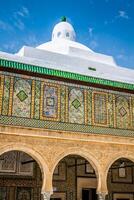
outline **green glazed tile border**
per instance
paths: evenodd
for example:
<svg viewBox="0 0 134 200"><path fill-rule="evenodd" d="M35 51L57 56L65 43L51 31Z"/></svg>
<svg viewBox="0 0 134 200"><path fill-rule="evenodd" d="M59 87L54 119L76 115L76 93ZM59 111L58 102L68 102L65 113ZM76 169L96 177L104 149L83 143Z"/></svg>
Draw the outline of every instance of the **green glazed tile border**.
<svg viewBox="0 0 134 200"><path fill-rule="evenodd" d="M7 68L19 69L20 70L32 72L41 74L48 75L65 78L69 79L82 81L92 83L115 87L125 89L134 90L134 84L125 83L116 81L114 81L103 79L98 78L89 76L82 75L74 73L63 71L52 69L47 68L39 66L31 65L23 63L15 62L16 61L11 61L3 59L0 59L0 66Z"/></svg>
<svg viewBox="0 0 134 200"><path fill-rule="evenodd" d="M0 124L4 125L19 126L30 128L30 127L35 128L42 128L50 130L69 131L67 132L72 131L78 133L83 133L88 134L86 133L95 134L110 135L119 136L130 137L134 137L134 131L132 130L119 129L109 128L97 127L82 125L76 124L64 123L48 121L39 120L33 119L19 118L14 117L0 116Z"/></svg>

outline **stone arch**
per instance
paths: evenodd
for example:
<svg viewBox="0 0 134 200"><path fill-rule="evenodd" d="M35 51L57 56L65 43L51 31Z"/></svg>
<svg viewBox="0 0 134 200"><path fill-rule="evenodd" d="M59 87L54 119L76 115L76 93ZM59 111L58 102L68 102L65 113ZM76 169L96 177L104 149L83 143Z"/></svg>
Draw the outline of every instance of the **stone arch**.
<svg viewBox="0 0 134 200"><path fill-rule="evenodd" d="M132 152L128 152L122 151L123 152L119 152L115 154L112 155L114 156L109 156L110 159L107 159L107 161L104 167L103 168L104 172L103 170L104 177L104 181L103 182L105 186L105 187L107 190L108 191L107 185L107 181L108 173L109 169L115 161L121 158L125 158L130 160L130 161L134 162L134 156Z"/></svg>
<svg viewBox="0 0 134 200"><path fill-rule="evenodd" d="M42 191L45 191L48 186L47 185L47 177L49 173L49 170L45 160L40 153L41 152L39 152L31 147L27 146L29 145L20 144L22 145L15 143L11 143L13 144L4 145L4 146L0 148L0 155L4 154L4 153L12 151L21 151L28 154L29 155L37 162L40 168L42 175Z"/></svg>
<svg viewBox="0 0 134 200"><path fill-rule="evenodd" d="M88 152L88 151L82 148L81 149L79 148L69 148L67 149L66 149L62 152L59 153L55 159L52 169L51 174L51 179L52 179L55 168L60 161L61 160L65 157L71 155L78 155L84 158L91 164L95 171L97 179L98 184L97 188L97 192L98 194L102 187L102 179L103 177L101 172L102 172L100 164L93 154Z"/></svg>

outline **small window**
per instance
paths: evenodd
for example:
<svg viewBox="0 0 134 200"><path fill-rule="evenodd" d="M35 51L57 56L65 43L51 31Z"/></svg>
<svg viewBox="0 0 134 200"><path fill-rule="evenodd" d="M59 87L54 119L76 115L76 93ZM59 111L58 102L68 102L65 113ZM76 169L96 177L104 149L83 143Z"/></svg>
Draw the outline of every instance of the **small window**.
<svg viewBox="0 0 134 200"><path fill-rule="evenodd" d="M58 32L57 35L57 37L60 37L61 33L62 32Z"/></svg>
<svg viewBox="0 0 134 200"><path fill-rule="evenodd" d="M67 32L66 35L66 37L69 37L69 32Z"/></svg>
<svg viewBox="0 0 134 200"><path fill-rule="evenodd" d="M88 67L89 70L96 71L96 68L90 67Z"/></svg>

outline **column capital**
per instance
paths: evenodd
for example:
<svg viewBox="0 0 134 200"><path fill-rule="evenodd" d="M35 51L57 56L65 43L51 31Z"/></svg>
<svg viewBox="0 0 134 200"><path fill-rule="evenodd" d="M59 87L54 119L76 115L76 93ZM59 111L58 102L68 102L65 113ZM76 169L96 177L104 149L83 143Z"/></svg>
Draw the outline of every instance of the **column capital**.
<svg viewBox="0 0 134 200"><path fill-rule="evenodd" d="M52 192L43 192L41 193L42 195L42 200L50 200L50 198L52 194Z"/></svg>
<svg viewBox="0 0 134 200"><path fill-rule="evenodd" d="M98 200L105 200L105 198L107 194L106 192L99 192L97 193L98 197Z"/></svg>

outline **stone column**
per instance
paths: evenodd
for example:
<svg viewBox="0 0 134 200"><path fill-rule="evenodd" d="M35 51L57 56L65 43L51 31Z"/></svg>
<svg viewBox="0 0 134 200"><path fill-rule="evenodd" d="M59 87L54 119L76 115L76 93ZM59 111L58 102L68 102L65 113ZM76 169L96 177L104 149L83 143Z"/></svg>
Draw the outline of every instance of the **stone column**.
<svg viewBox="0 0 134 200"><path fill-rule="evenodd" d="M98 195L98 200L105 200L105 198L107 194L103 192L100 192L96 195Z"/></svg>
<svg viewBox="0 0 134 200"><path fill-rule="evenodd" d="M50 199L52 192L42 192L42 200L50 200Z"/></svg>

